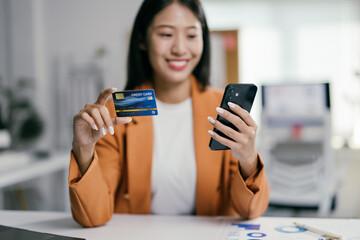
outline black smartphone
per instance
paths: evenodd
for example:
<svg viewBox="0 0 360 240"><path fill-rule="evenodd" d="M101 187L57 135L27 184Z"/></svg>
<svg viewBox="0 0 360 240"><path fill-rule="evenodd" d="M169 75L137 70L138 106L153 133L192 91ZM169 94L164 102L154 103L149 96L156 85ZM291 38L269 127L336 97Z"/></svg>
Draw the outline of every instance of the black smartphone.
<svg viewBox="0 0 360 240"><path fill-rule="evenodd" d="M229 111L230 112L236 114L228 107L228 102L232 102L238 105L247 111L250 112L254 100L256 95L257 90L257 86L253 84L237 83L239 84L230 84L226 86L220 107ZM209 146L211 150L225 150L230 149L226 146L225 146L214 139L212 137L210 140ZM217 120L226 125L236 130L238 129L231 123L224 118L218 115ZM226 138L231 139L215 128L214 127L214 132Z"/></svg>

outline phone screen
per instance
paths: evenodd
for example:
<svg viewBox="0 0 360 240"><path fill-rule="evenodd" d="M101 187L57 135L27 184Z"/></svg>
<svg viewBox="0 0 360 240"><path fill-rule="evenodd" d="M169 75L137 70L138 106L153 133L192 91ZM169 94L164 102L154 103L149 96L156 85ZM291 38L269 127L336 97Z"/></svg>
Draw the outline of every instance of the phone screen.
<svg viewBox="0 0 360 240"><path fill-rule="evenodd" d="M257 89L257 85L252 84L237 83L239 84L230 84L226 86L220 107L227 110L232 113L235 114L228 106L228 102L232 102L238 105L249 112L250 112L254 100L256 95ZM225 150L230 149L212 138L210 140L209 146L211 150ZM236 130L238 129L231 123L221 116L217 115L217 120L226 125ZM226 138L231 139L215 128L214 127L214 132Z"/></svg>

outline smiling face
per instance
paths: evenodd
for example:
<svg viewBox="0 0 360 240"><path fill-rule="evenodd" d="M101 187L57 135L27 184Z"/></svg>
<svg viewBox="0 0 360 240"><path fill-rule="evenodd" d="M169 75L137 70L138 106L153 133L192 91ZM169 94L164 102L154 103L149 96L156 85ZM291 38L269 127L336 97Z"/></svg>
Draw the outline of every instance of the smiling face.
<svg viewBox="0 0 360 240"><path fill-rule="evenodd" d="M156 84L167 83L180 83L189 80L192 73L201 58L203 47L202 30L200 22L191 11L190 9L176 2L175 2L165 8L156 15L152 23L149 27L147 33L147 43L145 48L148 52L150 62L154 72L154 80Z"/></svg>

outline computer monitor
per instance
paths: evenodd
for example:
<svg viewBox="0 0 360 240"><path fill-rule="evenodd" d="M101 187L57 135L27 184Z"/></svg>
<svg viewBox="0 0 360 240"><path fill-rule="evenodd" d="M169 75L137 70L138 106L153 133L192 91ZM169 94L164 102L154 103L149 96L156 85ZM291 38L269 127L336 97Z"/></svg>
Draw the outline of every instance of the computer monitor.
<svg viewBox="0 0 360 240"><path fill-rule="evenodd" d="M322 115L330 110L330 102L329 83L287 83L283 84L266 84L262 85L262 105L263 109L269 116L300 117L314 117Z"/></svg>

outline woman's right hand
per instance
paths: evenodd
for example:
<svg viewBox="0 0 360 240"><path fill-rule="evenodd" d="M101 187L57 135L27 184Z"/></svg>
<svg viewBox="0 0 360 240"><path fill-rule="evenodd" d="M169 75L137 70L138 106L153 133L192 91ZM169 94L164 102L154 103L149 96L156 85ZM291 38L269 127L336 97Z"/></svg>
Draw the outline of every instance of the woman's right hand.
<svg viewBox="0 0 360 240"><path fill-rule="evenodd" d="M73 137L72 150L80 169L81 174L83 175L91 163L93 156L95 145L98 140L107 134L107 132L113 135L114 133L114 126L130 122L132 119L128 117L118 118L120 117L111 118L108 110L105 105L109 97L117 89L113 88L109 88L102 91L94 104L87 104L79 113L74 116L73 123Z"/></svg>

